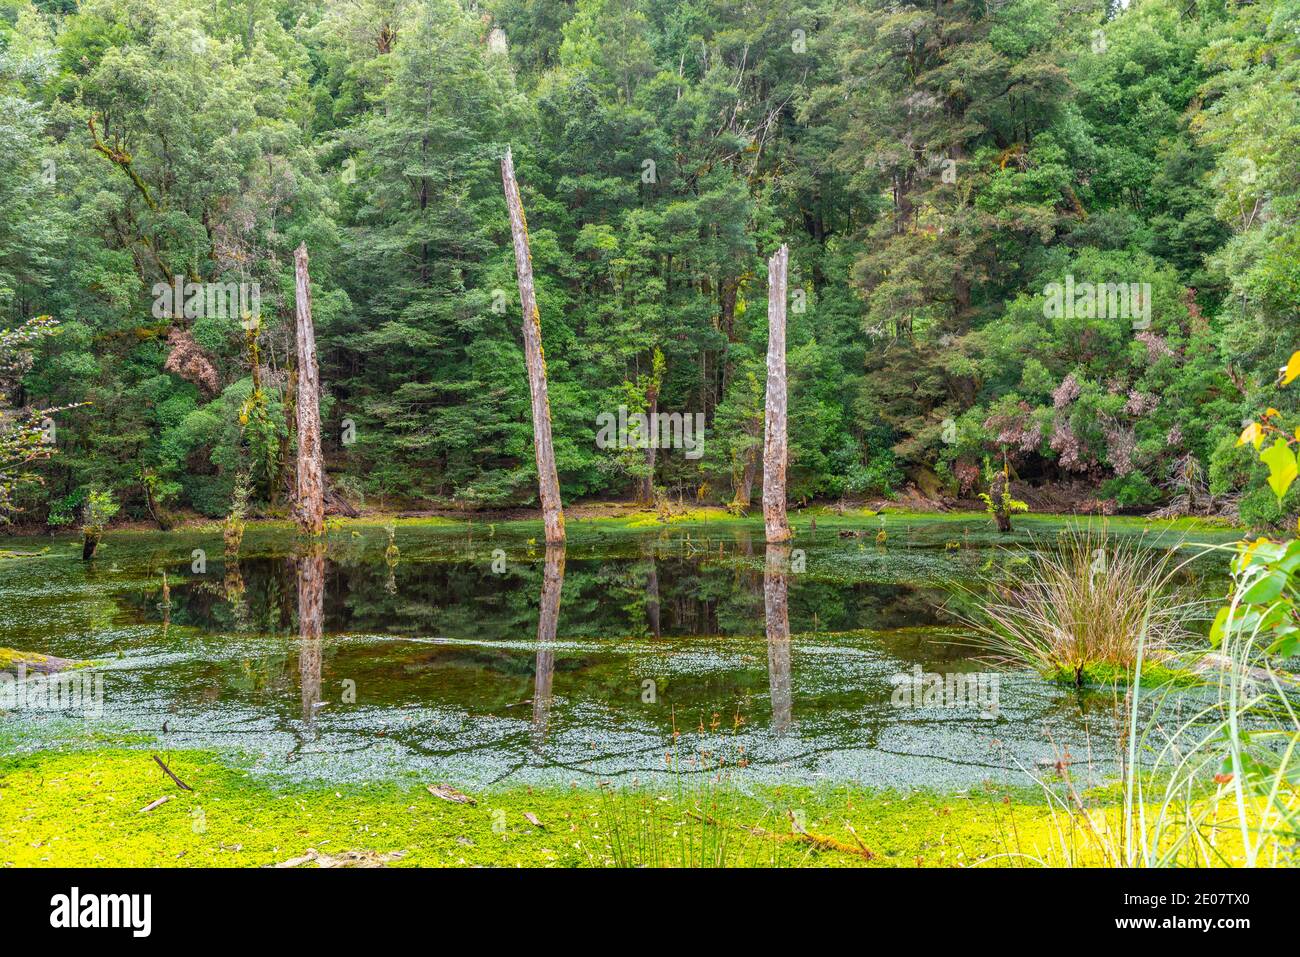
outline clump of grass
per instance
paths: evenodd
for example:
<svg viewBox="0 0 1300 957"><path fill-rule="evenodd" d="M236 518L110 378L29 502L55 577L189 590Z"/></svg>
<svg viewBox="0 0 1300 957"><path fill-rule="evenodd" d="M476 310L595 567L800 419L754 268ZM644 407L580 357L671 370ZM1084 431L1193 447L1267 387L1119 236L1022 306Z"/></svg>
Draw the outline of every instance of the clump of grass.
<svg viewBox="0 0 1300 957"><path fill-rule="evenodd" d="M1140 667L1167 664L1172 646L1188 635L1187 623L1197 616L1200 602L1183 600L1173 582L1180 568L1176 548L1156 551L1135 542L1108 538L1103 530L1064 530L1055 546L1038 548L1015 584L994 586L976 602L976 612L963 620L973 630L971 641L999 662L1028 664L1043 674L1079 687L1098 674L1132 674Z"/></svg>
<svg viewBox="0 0 1300 957"><path fill-rule="evenodd" d="M809 865L815 855L823 855L840 864L859 866L875 859L877 855L863 842L854 826L843 816L830 834L812 828L825 826L819 821L807 822L804 811L745 797L730 774L719 774L698 788L678 782L674 800L666 795L637 790L603 790L602 811L608 839L606 863L619 867L776 867Z"/></svg>

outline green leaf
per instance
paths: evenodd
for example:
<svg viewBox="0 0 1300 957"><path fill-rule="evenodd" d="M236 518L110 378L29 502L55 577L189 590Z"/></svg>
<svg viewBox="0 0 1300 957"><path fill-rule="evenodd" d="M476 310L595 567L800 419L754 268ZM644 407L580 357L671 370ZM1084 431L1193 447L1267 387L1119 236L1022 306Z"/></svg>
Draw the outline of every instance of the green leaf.
<svg viewBox="0 0 1300 957"><path fill-rule="evenodd" d="M1278 438L1272 446L1260 453L1260 460L1269 466L1270 473L1267 481L1277 496L1280 502L1297 476L1298 472L1297 463L1295 455L1285 440Z"/></svg>
<svg viewBox="0 0 1300 957"><path fill-rule="evenodd" d="M1224 629L1230 612L1230 608L1226 606L1220 608L1217 613L1210 630L1209 637L1211 646L1217 648L1225 636Z"/></svg>
<svg viewBox="0 0 1300 957"><path fill-rule="evenodd" d="M1246 591L1243 595L1241 601L1250 604L1267 604L1276 600L1281 594L1288 580L1287 574L1280 571L1273 571L1257 579Z"/></svg>
<svg viewBox="0 0 1300 957"><path fill-rule="evenodd" d="M1300 652L1300 629L1292 627L1281 631L1269 647L1268 651L1283 658L1290 657Z"/></svg>

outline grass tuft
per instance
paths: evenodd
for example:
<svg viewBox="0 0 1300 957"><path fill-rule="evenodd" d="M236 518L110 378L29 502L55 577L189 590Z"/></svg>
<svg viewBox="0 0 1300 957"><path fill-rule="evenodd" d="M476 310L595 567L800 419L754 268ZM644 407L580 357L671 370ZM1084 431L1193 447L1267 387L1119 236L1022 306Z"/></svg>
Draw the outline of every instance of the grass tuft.
<svg viewBox="0 0 1300 957"><path fill-rule="evenodd" d="M1201 602L1183 600L1173 582L1179 568L1176 547L1156 552L1132 541L1112 539L1090 527L1063 531L1056 545L1036 550L1016 585L994 585L976 603L977 612L962 619L974 634L970 640L1001 664L1028 664L1046 676L1080 687L1090 683L1112 683L1121 676L1132 676L1142 657L1144 682L1150 668L1158 666L1167 671L1172 646L1190 635L1186 625L1197 616Z"/></svg>

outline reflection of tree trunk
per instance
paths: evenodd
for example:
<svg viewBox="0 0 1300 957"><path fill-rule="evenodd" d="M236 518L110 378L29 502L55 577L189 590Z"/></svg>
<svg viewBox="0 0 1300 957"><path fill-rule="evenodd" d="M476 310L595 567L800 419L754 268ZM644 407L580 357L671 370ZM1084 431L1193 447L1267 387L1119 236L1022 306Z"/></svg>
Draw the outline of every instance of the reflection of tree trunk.
<svg viewBox="0 0 1300 957"><path fill-rule="evenodd" d="M533 727L535 743L544 743L552 700L552 685L554 670L554 649L565 569L565 551L562 545L547 547L539 611L538 636L533 703Z"/></svg>
<svg viewBox="0 0 1300 957"><path fill-rule="evenodd" d="M245 591L245 586L238 560L229 560L225 562L224 571L223 588L226 600L232 604L241 599Z"/></svg>
<svg viewBox="0 0 1300 957"><path fill-rule="evenodd" d="M767 542L783 542L790 540L791 534L786 515L787 425L786 325L788 246L782 245L769 261L769 333L763 467L763 502L766 537Z"/></svg>
<svg viewBox="0 0 1300 957"><path fill-rule="evenodd" d="M324 530L324 486L320 423L320 387L311 304L307 249L304 241L295 252L296 288L296 328L298 385L296 406L298 442L297 471L294 509L300 528L309 535L319 536Z"/></svg>
<svg viewBox="0 0 1300 957"><path fill-rule="evenodd" d="M163 623L165 628L170 622L170 612L172 605L170 597L170 588L166 573L166 568L161 570L162 577L161 594L161 601L160 606L163 612Z"/></svg>
<svg viewBox="0 0 1300 957"><path fill-rule="evenodd" d="M510 217L523 315L523 338L531 398L539 492L547 544L562 543L566 537L553 445L546 370L540 330L540 318L535 297L526 220L515 178L511 151L507 149L501 163L503 183Z"/></svg>
<svg viewBox="0 0 1300 957"><path fill-rule="evenodd" d="M303 721L312 722L316 705L321 699L321 683L323 616L325 581L325 561L323 552L314 548L297 561L299 634L300 638L300 672Z"/></svg>
<svg viewBox="0 0 1300 957"><path fill-rule="evenodd" d="M788 611L788 573L791 549L785 545L767 545L764 575L764 596L770 691L773 714L773 729L778 735L787 732L792 724L791 653Z"/></svg>
<svg viewBox="0 0 1300 957"><path fill-rule="evenodd" d="M656 560L652 547L648 555L648 567L646 575L646 610L648 622L651 632L655 638L661 638L660 599Z"/></svg>
<svg viewBox="0 0 1300 957"><path fill-rule="evenodd" d="M244 582L238 560L227 560L224 567L223 587L225 599L231 608L236 630L241 632L247 630L249 622L248 604L245 598L246 587Z"/></svg>

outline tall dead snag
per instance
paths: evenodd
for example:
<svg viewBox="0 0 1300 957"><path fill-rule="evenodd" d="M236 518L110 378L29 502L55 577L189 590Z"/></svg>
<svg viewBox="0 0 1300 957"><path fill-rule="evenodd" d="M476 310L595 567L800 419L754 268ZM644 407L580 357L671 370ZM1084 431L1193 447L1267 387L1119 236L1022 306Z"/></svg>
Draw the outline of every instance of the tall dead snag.
<svg viewBox="0 0 1300 957"><path fill-rule="evenodd" d="M539 493L547 543L553 544L565 542L565 529L553 446L545 361L541 338L539 311L536 304L526 221L515 176L511 151L507 148L501 163L503 184L510 217L523 317L523 336L531 399Z"/></svg>
<svg viewBox="0 0 1300 957"><path fill-rule="evenodd" d="M1010 502L1011 498L1009 488L1009 477L1005 468L995 474L990 486L989 501L989 510L993 513L998 531L1004 534L1012 531Z"/></svg>
<svg viewBox="0 0 1300 957"><path fill-rule="evenodd" d="M296 400L297 441L298 445L294 511L301 530L312 536L322 535L324 527L324 498L320 416L320 385L311 308L311 299L307 249L304 242L295 252L296 282L297 395Z"/></svg>
<svg viewBox="0 0 1300 957"><path fill-rule="evenodd" d="M769 342L767 360L766 409L764 434L763 485L763 503L767 542L786 542L792 537L786 514L787 426L786 316L788 248L784 243L769 261Z"/></svg>

